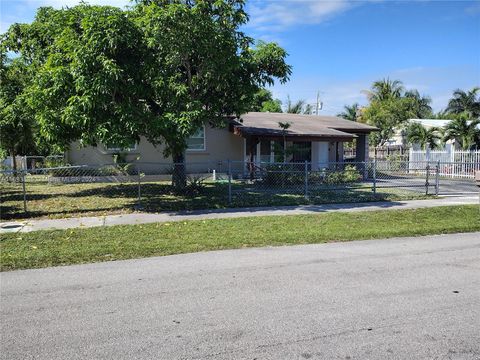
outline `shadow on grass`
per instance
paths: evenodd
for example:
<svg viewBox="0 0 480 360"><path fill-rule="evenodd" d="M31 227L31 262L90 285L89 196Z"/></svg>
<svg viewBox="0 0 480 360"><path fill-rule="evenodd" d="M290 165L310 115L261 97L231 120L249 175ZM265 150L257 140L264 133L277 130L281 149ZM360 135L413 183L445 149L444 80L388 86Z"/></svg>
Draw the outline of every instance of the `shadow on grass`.
<svg viewBox="0 0 480 360"><path fill-rule="evenodd" d="M23 212L23 207L21 208L10 207L0 206L0 210L2 215L0 220L12 220L34 218L46 217L59 218L64 218L80 216L98 216L104 214L117 214L127 212L132 212L136 206L131 206L129 211L129 207L122 206L118 207L94 208L90 208L70 210L50 211L40 211L38 210ZM3 210L8 207L9 212ZM54 215L64 215L58 217Z"/></svg>
<svg viewBox="0 0 480 360"><path fill-rule="evenodd" d="M232 188L232 202L228 202L228 185L223 183L208 183L202 188L192 193L176 193L169 184L157 183L141 183L140 208L143 212L176 212L183 213L198 210L227 211L224 209L270 207L277 208L288 206L305 206L341 203L360 203L384 201L389 201L394 206L401 197L397 194L379 193L373 194L369 188L363 187L318 188L310 191L307 199L300 187L276 189L268 189L257 184L235 184ZM9 202L15 201L15 205L2 203L1 220L42 217L69 217L79 215L101 215L109 213L128 213L139 209L138 205L138 186L135 182L130 184L73 184L68 188L58 187L61 193L50 193L52 188L44 189L44 194L41 187L35 189L35 193L27 193L27 207L31 210L27 214L23 213L23 193L17 194ZM80 188L83 186L92 186L89 188Z"/></svg>

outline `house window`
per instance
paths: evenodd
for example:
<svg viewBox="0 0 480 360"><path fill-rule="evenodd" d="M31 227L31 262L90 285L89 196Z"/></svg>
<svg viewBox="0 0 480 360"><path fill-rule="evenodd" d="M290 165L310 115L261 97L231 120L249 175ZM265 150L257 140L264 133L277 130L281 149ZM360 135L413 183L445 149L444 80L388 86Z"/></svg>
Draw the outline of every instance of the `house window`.
<svg viewBox="0 0 480 360"><path fill-rule="evenodd" d="M126 147L123 147L118 144L110 143L112 144L107 144L106 147L107 151L118 152L126 152L135 151L137 148L137 144L134 142L132 143Z"/></svg>
<svg viewBox="0 0 480 360"><path fill-rule="evenodd" d="M202 126L199 130L187 139L187 150L192 151L202 151L206 150L205 137L205 126Z"/></svg>

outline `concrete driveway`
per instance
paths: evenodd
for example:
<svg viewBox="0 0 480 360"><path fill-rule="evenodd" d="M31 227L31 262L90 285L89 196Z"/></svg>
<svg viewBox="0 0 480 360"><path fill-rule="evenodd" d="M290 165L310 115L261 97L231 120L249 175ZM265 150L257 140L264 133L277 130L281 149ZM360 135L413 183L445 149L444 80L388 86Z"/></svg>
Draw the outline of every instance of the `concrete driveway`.
<svg viewBox="0 0 480 360"><path fill-rule="evenodd" d="M5 273L1 273L1 359L336 359L480 359L480 233L300 246L223 251Z"/></svg>

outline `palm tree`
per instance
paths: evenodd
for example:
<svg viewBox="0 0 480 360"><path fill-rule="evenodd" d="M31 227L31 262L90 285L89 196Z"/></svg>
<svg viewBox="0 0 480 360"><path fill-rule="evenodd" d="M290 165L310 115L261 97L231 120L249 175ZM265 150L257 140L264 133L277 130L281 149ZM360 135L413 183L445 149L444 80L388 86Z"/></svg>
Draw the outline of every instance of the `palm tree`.
<svg viewBox="0 0 480 360"><path fill-rule="evenodd" d="M432 115L431 98L427 96L421 96L417 89L413 89L415 90L410 90L406 91L404 95L405 97L414 101L413 105L414 109L412 109L415 114L417 118L430 118Z"/></svg>
<svg viewBox="0 0 480 360"><path fill-rule="evenodd" d="M350 106L346 105L344 107L344 111L336 115L339 117L349 120L353 121L357 121L359 119L360 115L360 107L358 103L355 103Z"/></svg>
<svg viewBox="0 0 480 360"><path fill-rule="evenodd" d="M279 122L278 124L281 129L282 129L283 143L283 150L282 148L283 156L283 160L285 164L286 162L287 151L286 146L286 138L287 130L291 127L291 123L287 122Z"/></svg>
<svg viewBox="0 0 480 360"><path fill-rule="evenodd" d="M297 101L298 102L292 103L292 102L289 96L287 96L287 106L286 113L297 114L312 114L313 108L312 110L312 105L306 103L306 101L302 99Z"/></svg>
<svg viewBox="0 0 480 360"><path fill-rule="evenodd" d="M455 114L460 114L464 112L468 113L470 117L476 118L480 118L480 98L476 98L480 90L480 87L475 87L467 92L460 89L455 90L453 93L453 97L449 100L448 105L446 111Z"/></svg>
<svg viewBox="0 0 480 360"><path fill-rule="evenodd" d="M469 150L476 142L480 137L480 131L477 127L480 123L480 119L472 120L468 120L468 114L464 113L457 117L445 126L444 135L444 139L445 141L453 139L459 143L460 147L464 150Z"/></svg>
<svg viewBox="0 0 480 360"><path fill-rule="evenodd" d="M381 101L401 97L402 93L404 90L403 83L398 80L391 80L388 78L377 81L374 82L371 88L371 90L367 90L363 91L367 96L370 101Z"/></svg>
<svg viewBox="0 0 480 360"><path fill-rule="evenodd" d="M425 151L428 146L430 149L434 149L438 147L442 139L440 131L437 127L425 128L421 123L413 122L408 126L407 131L407 139L408 143L413 144L419 144Z"/></svg>

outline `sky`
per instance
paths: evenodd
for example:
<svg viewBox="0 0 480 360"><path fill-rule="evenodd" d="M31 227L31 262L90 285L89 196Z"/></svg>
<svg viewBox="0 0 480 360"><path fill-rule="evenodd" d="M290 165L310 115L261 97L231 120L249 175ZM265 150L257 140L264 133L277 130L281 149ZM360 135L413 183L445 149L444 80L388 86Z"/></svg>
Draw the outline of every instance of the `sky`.
<svg viewBox="0 0 480 360"><path fill-rule="evenodd" d="M361 1L343 0L328 1L314 0L249 0L246 7L250 20L243 30L255 39L278 42L289 54L287 62L294 67L290 81L285 84L276 83L271 89L274 96L285 103L288 95L293 101L302 99L315 104L318 92L323 106L319 114L334 115L341 111L344 105L357 102L362 105L367 103L363 90L368 89L374 81L386 78L401 80L407 89L414 88L431 97L434 110L439 111L445 107L453 91L458 88L467 90L480 85L480 0L463 1L421 0L410 1L378 0ZM76 5L79 0L0 0L0 33L4 33L13 22L31 22L37 8L41 6L52 6L57 8ZM131 3L127 0L92 0L88 3L123 7Z"/></svg>

